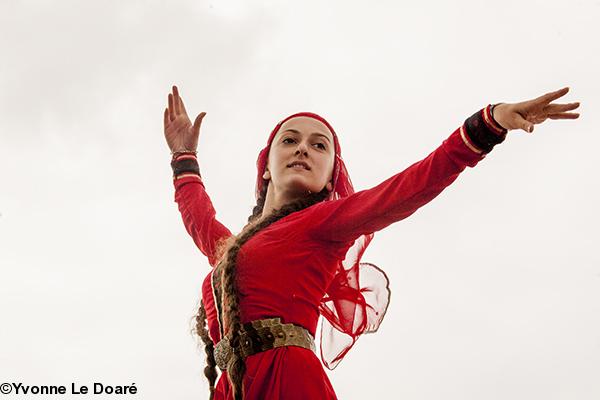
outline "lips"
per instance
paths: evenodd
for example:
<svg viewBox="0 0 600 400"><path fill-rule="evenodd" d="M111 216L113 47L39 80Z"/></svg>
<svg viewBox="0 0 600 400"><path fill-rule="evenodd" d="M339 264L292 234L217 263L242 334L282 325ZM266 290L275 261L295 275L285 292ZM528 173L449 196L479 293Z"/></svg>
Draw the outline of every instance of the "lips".
<svg viewBox="0 0 600 400"><path fill-rule="evenodd" d="M290 168L296 165L299 165L304 167L304 169L309 170L311 170L310 169L309 165L305 162L301 161L295 161L292 163L287 165L289 166L286 167Z"/></svg>

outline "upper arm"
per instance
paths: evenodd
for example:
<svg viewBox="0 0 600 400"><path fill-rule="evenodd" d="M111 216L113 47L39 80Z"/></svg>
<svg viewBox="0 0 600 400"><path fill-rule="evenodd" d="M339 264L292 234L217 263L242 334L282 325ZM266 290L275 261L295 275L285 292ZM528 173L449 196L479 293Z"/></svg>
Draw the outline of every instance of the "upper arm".
<svg viewBox="0 0 600 400"><path fill-rule="evenodd" d="M347 197L314 205L311 215L310 235L320 240L349 242L364 234L373 233L409 216L434 198L453 182L468 165L472 167L485 156L473 151L466 143L461 134L461 128L457 129L437 148L426 157L372 188L357 192Z"/></svg>
<svg viewBox="0 0 600 400"><path fill-rule="evenodd" d="M220 222L216 218L216 212L203 184L202 180L198 177L191 176L178 179L174 181L175 191L175 198L186 229L201 252L208 257L209 262L211 266L215 266L217 259L217 248L219 241L232 235L230 231Z"/></svg>

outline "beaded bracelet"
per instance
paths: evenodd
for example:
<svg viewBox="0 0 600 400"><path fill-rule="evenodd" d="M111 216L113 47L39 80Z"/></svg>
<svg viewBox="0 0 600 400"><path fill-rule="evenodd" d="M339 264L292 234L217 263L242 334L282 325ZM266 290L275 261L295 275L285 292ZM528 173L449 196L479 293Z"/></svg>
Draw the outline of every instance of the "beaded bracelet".
<svg viewBox="0 0 600 400"><path fill-rule="evenodd" d="M490 115L493 121L500 126L500 125L494 117L493 112L494 108L498 105L503 103L498 103L496 104L492 104L490 107Z"/></svg>
<svg viewBox="0 0 600 400"><path fill-rule="evenodd" d="M494 118L493 111L495 107L499 105L505 103L498 103L496 104L487 105L489 106L484 109L484 118L489 116L488 120L486 120L498 134L503 135L507 132L507 129L506 129Z"/></svg>
<svg viewBox="0 0 600 400"><path fill-rule="evenodd" d="M170 154L174 156L180 154L197 154L197 152L196 150L180 149L182 150L171 151L171 153Z"/></svg>

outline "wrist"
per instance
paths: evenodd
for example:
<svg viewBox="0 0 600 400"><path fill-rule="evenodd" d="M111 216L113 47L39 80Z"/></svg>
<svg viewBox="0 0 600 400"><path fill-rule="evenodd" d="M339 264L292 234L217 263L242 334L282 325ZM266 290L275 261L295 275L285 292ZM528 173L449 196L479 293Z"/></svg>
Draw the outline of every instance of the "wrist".
<svg viewBox="0 0 600 400"><path fill-rule="evenodd" d="M170 154L174 157L180 154L192 154L196 155L197 154L197 150L193 149L180 148L175 150L173 149L172 148Z"/></svg>
<svg viewBox="0 0 600 400"><path fill-rule="evenodd" d="M173 153L171 158L171 162L173 162L177 160L188 159L193 159L197 161L197 156L195 153L187 152L177 152Z"/></svg>
<svg viewBox="0 0 600 400"><path fill-rule="evenodd" d="M491 107L491 116L494 122L503 129L508 130L506 120L505 118L507 114L507 108L509 105L505 103L497 103Z"/></svg>

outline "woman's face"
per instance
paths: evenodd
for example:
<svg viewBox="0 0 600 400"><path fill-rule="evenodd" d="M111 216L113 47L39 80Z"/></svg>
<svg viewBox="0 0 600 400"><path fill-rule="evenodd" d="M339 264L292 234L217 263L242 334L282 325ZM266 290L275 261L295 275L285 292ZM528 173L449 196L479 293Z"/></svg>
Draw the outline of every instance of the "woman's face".
<svg viewBox="0 0 600 400"><path fill-rule="evenodd" d="M275 193L290 196L306 195L308 191L315 193L319 192L327 186L328 190L332 190L332 178L335 155L334 141L333 136L325 124L313 118L301 116L288 119L280 128L273 140L270 148L267 165L263 178L270 179L269 185L274 187ZM302 163L306 165L290 166L294 163Z"/></svg>

